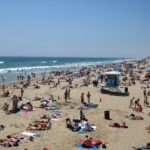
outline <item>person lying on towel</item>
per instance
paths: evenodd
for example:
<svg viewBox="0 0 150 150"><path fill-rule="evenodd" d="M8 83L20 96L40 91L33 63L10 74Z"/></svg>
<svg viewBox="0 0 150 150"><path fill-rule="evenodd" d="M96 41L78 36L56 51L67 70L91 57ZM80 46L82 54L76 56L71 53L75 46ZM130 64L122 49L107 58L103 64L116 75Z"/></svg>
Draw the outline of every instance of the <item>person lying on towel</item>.
<svg viewBox="0 0 150 150"><path fill-rule="evenodd" d="M83 147L88 147L86 148L91 147L95 146L98 147L102 144L104 144L104 140L95 139L93 138L89 138L88 135L86 135L84 140L81 140L80 143Z"/></svg>
<svg viewBox="0 0 150 150"><path fill-rule="evenodd" d="M26 104L23 104L19 107L22 109L28 111L32 111L33 109L33 104L32 106L31 102L27 102Z"/></svg>
<svg viewBox="0 0 150 150"><path fill-rule="evenodd" d="M143 120L143 117L134 115L135 114L131 114L128 116L125 117L128 118L132 120Z"/></svg>
<svg viewBox="0 0 150 150"><path fill-rule="evenodd" d="M94 130L92 126L89 124L87 119L81 120L83 121L77 120L74 119L74 126L72 123L69 117L68 119L67 117L66 122L66 127L72 130L73 131L90 131Z"/></svg>
<svg viewBox="0 0 150 150"><path fill-rule="evenodd" d="M143 112L143 109L141 105L139 105L138 108L135 109L136 112Z"/></svg>
<svg viewBox="0 0 150 150"><path fill-rule="evenodd" d="M32 124L29 124L29 127L26 129L31 130L47 130L51 128L51 125L50 118L48 119L42 119L34 121Z"/></svg>
<svg viewBox="0 0 150 150"><path fill-rule="evenodd" d="M80 124L79 122L79 127L81 127L81 130L84 131L89 131L94 130L90 124L89 125L88 119L83 120Z"/></svg>
<svg viewBox="0 0 150 150"><path fill-rule="evenodd" d="M115 123L109 125L110 127L119 128L128 128L128 127L125 122L123 124Z"/></svg>
<svg viewBox="0 0 150 150"><path fill-rule="evenodd" d="M41 107L45 108L46 107L48 106L49 102L49 100L45 99L43 99L39 102L41 102Z"/></svg>
<svg viewBox="0 0 150 150"><path fill-rule="evenodd" d="M82 128L80 127L79 127L77 122L74 121L75 124L73 125L69 117L68 119L67 117L66 122L66 127L72 130L73 131L78 131Z"/></svg>

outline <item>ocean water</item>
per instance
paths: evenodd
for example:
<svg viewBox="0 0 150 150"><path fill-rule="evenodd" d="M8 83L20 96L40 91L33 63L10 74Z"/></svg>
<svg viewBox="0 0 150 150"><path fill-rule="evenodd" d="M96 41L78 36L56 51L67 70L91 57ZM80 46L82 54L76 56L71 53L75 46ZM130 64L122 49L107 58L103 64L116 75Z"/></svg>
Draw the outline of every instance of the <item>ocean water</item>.
<svg viewBox="0 0 150 150"><path fill-rule="evenodd" d="M43 72L48 72L56 70L63 70L71 68L75 68L79 66L87 66L99 64L113 63L120 62L126 60L125 58L89 58L71 57L0 57L0 74L1 78L0 79L0 83L3 83L2 77L4 77L4 81L5 83L8 82L16 81L19 74L24 74L22 73L26 72L26 74L30 74L32 72L39 74Z"/></svg>

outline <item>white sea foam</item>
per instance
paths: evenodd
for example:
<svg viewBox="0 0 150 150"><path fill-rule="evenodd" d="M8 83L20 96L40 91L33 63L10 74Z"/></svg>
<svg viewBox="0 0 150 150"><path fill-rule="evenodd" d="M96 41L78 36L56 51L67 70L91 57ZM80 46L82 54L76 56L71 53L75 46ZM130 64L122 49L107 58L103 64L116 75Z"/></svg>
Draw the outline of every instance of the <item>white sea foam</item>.
<svg viewBox="0 0 150 150"><path fill-rule="evenodd" d="M27 66L22 67L10 68L6 68L0 69L0 73L14 72L18 72L24 70L35 71L36 69L36 71L41 69L45 70L43 69L50 69L48 70L52 69L56 69L56 70L60 68L66 68L81 67L87 66L98 65L105 64L114 63L118 63L123 61L132 60L130 59L125 59L127 60L123 59L118 59L120 60L103 61L91 62L86 62L72 63L68 63L61 65L45 66L35 66L25 67ZM58 60L54 61L52 62L58 62L56 61Z"/></svg>
<svg viewBox="0 0 150 150"><path fill-rule="evenodd" d="M51 67L49 66L32 66L30 67L24 67L10 68L6 68L0 69L0 73L13 72L25 70L29 70L40 69L47 69Z"/></svg>
<svg viewBox="0 0 150 150"><path fill-rule="evenodd" d="M59 62L57 60L53 60L55 61L51 61L54 63Z"/></svg>
<svg viewBox="0 0 150 150"><path fill-rule="evenodd" d="M43 64L48 63L45 61L40 62Z"/></svg>
<svg viewBox="0 0 150 150"><path fill-rule="evenodd" d="M4 64L4 61L0 61L0 64Z"/></svg>
<svg viewBox="0 0 150 150"><path fill-rule="evenodd" d="M67 63L63 65L57 65L56 66L54 65L50 67L54 68L64 68L79 67L89 66L96 65L106 64L113 63L118 63L123 61L127 61L127 59L121 59L117 60L105 61L89 62L85 62L71 63ZM129 58L128 60L130 60Z"/></svg>

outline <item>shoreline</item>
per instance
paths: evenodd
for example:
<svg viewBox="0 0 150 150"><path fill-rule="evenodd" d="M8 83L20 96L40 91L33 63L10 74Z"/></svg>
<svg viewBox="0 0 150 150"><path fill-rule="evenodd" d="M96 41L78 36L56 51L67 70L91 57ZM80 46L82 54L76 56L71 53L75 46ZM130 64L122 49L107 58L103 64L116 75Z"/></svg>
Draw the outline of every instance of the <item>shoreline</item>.
<svg viewBox="0 0 150 150"><path fill-rule="evenodd" d="M36 73L36 74L38 78L41 77L41 74L44 73L48 74L52 72L59 71L65 71L67 70L74 71L74 72L80 69L81 68L88 67L92 68L90 67L101 66L106 65L117 64L129 62L134 62L142 60L143 59L127 59L125 60L121 60L117 62L108 63L104 62L100 63L101 64L97 64L89 65L87 64L83 66L82 65L80 66L64 67L66 68L58 67L54 67L53 69L53 66L48 66L45 68L46 67L42 66L44 70L38 71L38 73ZM5 81L4 84L1 80L0 82L0 86L9 84L15 84L13 83L17 82L17 78L18 74L25 74L23 73L31 74L29 73L34 72L34 70L26 69L21 69L23 68L17 69L16 67L16 71L10 71L9 73L9 69L7 73L0 73L1 76L7 75L13 73L17 74L16 75L16 80L9 81ZM38 69L40 70L40 68L36 68ZM26 76L27 78L27 75L23 75ZM46 69L47 69L49 70L47 71ZM25 68L27 67L22 67ZM37 72L37 70L35 71Z"/></svg>

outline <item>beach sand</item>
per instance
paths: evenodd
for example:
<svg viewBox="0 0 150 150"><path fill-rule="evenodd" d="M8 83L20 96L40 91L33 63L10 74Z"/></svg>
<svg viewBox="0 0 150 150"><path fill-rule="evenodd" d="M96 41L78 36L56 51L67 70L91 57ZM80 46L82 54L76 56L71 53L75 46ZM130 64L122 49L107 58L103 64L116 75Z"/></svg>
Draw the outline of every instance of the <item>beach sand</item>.
<svg viewBox="0 0 150 150"><path fill-rule="evenodd" d="M88 119L90 123L94 124L97 128L94 132L86 133L91 137L95 138L104 139L107 144L107 150L132 150L132 146L140 146L145 144L150 141L150 134L146 132L146 128L150 123L150 116L148 116L150 109L148 108L144 108L144 113L133 112L129 107L130 98L135 97L135 99L140 98L140 102L143 106L144 97L143 99L143 90L141 89L141 85L137 80L135 85L129 87L130 96L114 96L105 94L101 94L99 87L94 87L91 85L87 87L83 87L75 88L71 89L71 98L67 104L65 104L64 97L64 91L66 90L59 87L51 89L46 85L40 85L40 89L34 89L33 86L29 86L24 93L24 98L31 100L37 95L47 98L52 94L56 97L60 96L60 100L58 100L59 105L62 112L66 114L66 117L62 117L61 121L52 121L52 127L50 130L40 131L32 131L41 135L39 137L34 139L34 141L21 144L17 147L5 148L0 145L0 150L12 149L13 150L23 150L26 148L29 150L42 150L45 146L50 150L77 150L76 145L80 140L84 138L86 134L81 134L71 131L66 128L65 118L70 117L71 119L80 117L79 107L80 105L80 96L83 91L86 95L89 90L91 94L91 102L100 105L95 109L84 110L84 114ZM0 139L4 138L8 135L14 133L18 133L26 131L28 124L39 118L43 114L47 113L47 111L39 108L35 108L35 110L26 116L21 116L14 114L9 115L5 113L1 108L0 111L0 123L7 127L2 131L0 131ZM108 125L115 122L121 123L126 122L128 129L122 129L112 128ZM130 114L133 113L137 115L141 115L144 119L139 121L133 120L129 120L126 116ZM11 104L10 98L0 98L0 108L6 102ZM104 120L104 111L110 110L110 116L112 120ZM14 89L11 95L20 93L20 89ZM73 80L73 83L80 83L82 79L81 78ZM37 101L32 101L33 106L38 106L40 103ZM61 82L61 86L66 85L66 82ZM19 104L27 102L24 100L19 103ZM100 98L103 100L100 102Z"/></svg>

